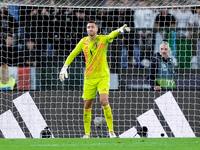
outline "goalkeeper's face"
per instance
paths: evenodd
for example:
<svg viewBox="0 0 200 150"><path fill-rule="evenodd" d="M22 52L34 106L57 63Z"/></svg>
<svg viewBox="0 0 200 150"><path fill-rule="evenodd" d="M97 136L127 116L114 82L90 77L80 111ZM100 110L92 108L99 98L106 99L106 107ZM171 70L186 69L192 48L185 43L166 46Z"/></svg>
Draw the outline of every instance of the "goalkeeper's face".
<svg viewBox="0 0 200 150"><path fill-rule="evenodd" d="M94 23L88 23L87 26L87 32L89 36L93 36L97 34L98 28L96 24Z"/></svg>

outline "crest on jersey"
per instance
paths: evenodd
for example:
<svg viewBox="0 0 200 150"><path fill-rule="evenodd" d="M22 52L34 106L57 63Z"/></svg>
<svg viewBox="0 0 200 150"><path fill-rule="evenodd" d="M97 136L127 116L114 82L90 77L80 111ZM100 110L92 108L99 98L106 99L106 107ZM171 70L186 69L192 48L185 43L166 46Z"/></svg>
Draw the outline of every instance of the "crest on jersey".
<svg viewBox="0 0 200 150"><path fill-rule="evenodd" d="M97 48L97 43L94 43L94 47Z"/></svg>
<svg viewBox="0 0 200 150"><path fill-rule="evenodd" d="M162 67L163 71L167 71L167 68L166 64L162 63Z"/></svg>

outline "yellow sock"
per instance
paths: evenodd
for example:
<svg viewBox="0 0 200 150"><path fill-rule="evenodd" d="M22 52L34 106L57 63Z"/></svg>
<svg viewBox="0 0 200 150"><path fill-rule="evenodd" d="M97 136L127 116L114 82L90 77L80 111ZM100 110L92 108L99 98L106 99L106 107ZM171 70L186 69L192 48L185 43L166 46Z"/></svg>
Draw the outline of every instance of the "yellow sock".
<svg viewBox="0 0 200 150"><path fill-rule="evenodd" d="M113 131L113 118L111 108L109 104L107 106L103 106L104 113L107 124L109 131L109 132Z"/></svg>
<svg viewBox="0 0 200 150"><path fill-rule="evenodd" d="M90 131L91 119L91 108L89 109L85 109L84 107L84 119L83 117L84 121L85 134L90 135Z"/></svg>

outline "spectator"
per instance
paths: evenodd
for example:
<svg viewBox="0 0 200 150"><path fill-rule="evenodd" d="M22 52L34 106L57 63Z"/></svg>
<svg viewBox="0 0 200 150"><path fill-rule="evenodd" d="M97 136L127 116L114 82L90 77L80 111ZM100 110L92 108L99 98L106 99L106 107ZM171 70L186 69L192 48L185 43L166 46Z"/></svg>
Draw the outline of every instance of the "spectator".
<svg viewBox="0 0 200 150"><path fill-rule="evenodd" d="M69 55L70 49L71 51L70 44L71 44L70 41L71 28L72 14L72 9L70 8L64 8L52 7L50 10L50 23L49 36L51 45L54 52L54 54L62 56L65 55Z"/></svg>
<svg viewBox="0 0 200 150"><path fill-rule="evenodd" d="M180 9L174 10L170 9L172 10L169 10L169 13L174 16L175 16L175 17L177 21L177 27L180 28L193 27L194 25L193 15L191 11L190 12L189 8L185 7L180 7ZM178 34L180 34L177 36L182 37L184 37L190 39L191 39L191 31L185 30L179 30Z"/></svg>
<svg viewBox="0 0 200 150"><path fill-rule="evenodd" d="M35 44L35 40L31 39L27 39L26 42L25 48L23 52L20 52L20 62L21 66L28 67L39 67L40 65L40 57L41 55L39 51L38 52Z"/></svg>
<svg viewBox="0 0 200 150"><path fill-rule="evenodd" d="M75 49L76 42L77 44L79 40L83 37L87 36L87 35L86 31L84 27L85 27L88 20L87 16L85 16L85 10L83 9L79 9L75 8L73 12L74 14L72 19L73 19L71 27L72 27L72 35L71 44L73 44L72 50L74 47Z"/></svg>
<svg viewBox="0 0 200 150"><path fill-rule="evenodd" d="M155 15L155 13L150 9L143 8L139 9L136 9L134 13L134 23L136 30L137 28L137 33L135 39L136 39L134 49L134 58L137 63L136 67L148 67L151 56L153 52L152 48L152 28L154 27ZM148 63L143 63L143 62L147 62ZM144 59L146 60L143 60Z"/></svg>
<svg viewBox="0 0 200 150"><path fill-rule="evenodd" d="M13 38L11 34L7 34L3 39L2 37L0 50L1 54L0 56L1 56L0 60L1 64L0 65L7 64L5 65L12 66L17 66L18 64L18 49L17 47L13 45Z"/></svg>
<svg viewBox="0 0 200 150"><path fill-rule="evenodd" d="M29 6L20 6L19 13L19 18L20 28L22 33L22 37L21 37L22 39L26 38L30 38L30 37L34 38L37 36L35 35L37 30L36 29L38 18L37 17L38 13L38 9L37 7ZM28 4L30 0L24 0L24 2L26 2Z"/></svg>
<svg viewBox="0 0 200 150"><path fill-rule="evenodd" d="M38 48L42 50L42 55L48 55L47 48L47 44L50 43L49 35L50 17L50 7L39 7L38 10L37 20L36 24L37 30L37 34L38 36L36 37L37 39L37 44L40 44ZM49 54L52 55L52 52ZM39 40L38 38L39 36L40 38ZM51 48L50 51L52 51Z"/></svg>
<svg viewBox="0 0 200 150"><path fill-rule="evenodd" d="M161 91L159 90L165 89L169 90L175 88L176 86L174 79L175 79L175 75L173 67L173 64L170 58L168 58L168 55L170 51L169 46L170 45L166 42L162 42L161 46L160 44L159 52L155 54L152 58L151 67L150 65L149 73L147 77L147 79L152 89L156 90L157 91Z"/></svg>
<svg viewBox="0 0 200 150"><path fill-rule="evenodd" d="M195 27L199 27L200 25L200 6L196 6L198 7L195 7L195 11L196 10L194 14L194 25Z"/></svg>
<svg viewBox="0 0 200 150"><path fill-rule="evenodd" d="M13 34L14 32L14 31L18 26L18 25L13 16L9 14L8 10L8 6L6 5L2 5L1 8L1 12L0 10L1 15L0 16L0 26L1 26L0 30L1 34L3 33L8 34L6 33Z"/></svg>
<svg viewBox="0 0 200 150"><path fill-rule="evenodd" d="M130 9L118 8L120 9L116 9L114 13L114 14L116 17L114 21L114 22L118 24L114 27L118 27L117 28L123 25L123 24L127 24L127 26L132 26L132 27L134 26L133 19L133 13L131 9Z"/></svg>
<svg viewBox="0 0 200 150"><path fill-rule="evenodd" d="M17 81L13 78L9 76L9 67L5 64L1 66L0 67L0 90L13 90L15 86L16 82Z"/></svg>
<svg viewBox="0 0 200 150"><path fill-rule="evenodd" d="M127 34L127 33L118 36L118 40L114 40L112 45L108 48L112 50L107 52L108 59L108 63L110 67L110 71L113 73L118 73L121 71L119 70L122 66L122 68L127 68L129 63L128 62L129 60L132 61L133 55L133 45L134 41L133 32ZM123 9L114 9L108 12L110 17L108 20L113 20L111 21L107 21L111 23L109 26L111 30L114 28L118 28L124 24L126 24L133 27L134 26L133 19L133 11L130 9L125 9L121 8Z"/></svg>
<svg viewBox="0 0 200 150"><path fill-rule="evenodd" d="M197 35L195 36L198 36L193 39L197 40L197 51L196 56L197 54L197 67L200 68L200 35L197 31ZM200 6L198 6L197 8L196 6L196 11L194 15L194 26L199 28L200 26Z"/></svg>
<svg viewBox="0 0 200 150"><path fill-rule="evenodd" d="M101 9L102 8L98 9L96 15L96 19L95 19L97 22L99 28L99 32L103 34L107 34L107 27L110 27L107 25L108 21L108 14L109 14L108 10L107 10L103 8Z"/></svg>
<svg viewBox="0 0 200 150"><path fill-rule="evenodd" d="M14 5L9 5L9 12L15 19L17 22L19 19L19 10L20 6Z"/></svg>
<svg viewBox="0 0 200 150"><path fill-rule="evenodd" d="M172 15L168 13L168 9L166 8L161 8L161 10L160 15L159 13L156 17L155 23L155 27L175 27L176 21L176 20L173 15Z"/></svg>
<svg viewBox="0 0 200 150"><path fill-rule="evenodd" d="M163 40L166 40L166 34L167 34L165 29L163 28L174 27L175 27L176 23L176 20L174 16L168 13L168 9L166 8L161 8L161 12L156 17L155 23L155 27L158 28L158 32L156 34L156 41L154 49L154 54L158 52L160 44L161 44ZM175 45L170 45L171 50L173 50L173 46Z"/></svg>
<svg viewBox="0 0 200 150"><path fill-rule="evenodd" d="M22 36L22 39L26 38L32 38L36 39L37 45L38 48L42 50L42 54L45 55L46 55L47 46L49 34L49 26L50 14L48 8L42 7L23 6L21 6L19 11L20 17L20 25L22 29L22 34L23 32L25 36Z"/></svg>
<svg viewBox="0 0 200 150"><path fill-rule="evenodd" d="M169 12L173 15L174 15L177 21L177 25L178 29L177 34L177 54L178 67L185 68L190 68L191 65L190 65L192 54L191 41L192 31L187 27L193 27L194 25L193 15L189 8L185 7L181 7L180 9L174 10L170 10Z"/></svg>
<svg viewBox="0 0 200 150"><path fill-rule="evenodd" d="M3 65L1 66L0 67L0 79L2 84L7 84L7 83L9 80L9 69L7 65Z"/></svg>
<svg viewBox="0 0 200 150"><path fill-rule="evenodd" d="M65 48L63 47L64 43L65 42L61 43L60 40L64 38L59 35L64 34L65 34L65 25L64 23L62 27L61 25L62 21L61 17L65 15L62 15L62 12L60 8L56 7L51 7L49 10L49 16L50 14L49 20L50 18L49 27L49 31L48 31L49 33L48 38L50 38L48 42L49 43L51 44L52 48L52 53L54 50L54 54L59 54L60 50L64 50ZM51 2L54 4L54 1Z"/></svg>

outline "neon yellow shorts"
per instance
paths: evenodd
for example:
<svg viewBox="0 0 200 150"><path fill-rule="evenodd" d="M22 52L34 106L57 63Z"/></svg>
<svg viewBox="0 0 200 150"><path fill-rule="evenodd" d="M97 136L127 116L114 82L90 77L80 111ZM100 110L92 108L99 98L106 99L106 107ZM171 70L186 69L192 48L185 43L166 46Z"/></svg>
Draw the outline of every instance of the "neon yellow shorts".
<svg viewBox="0 0 200 150"><path fill-rule="evenodd" d="M89 79L85 79L84 82L83 93L82 97L84 100L88 100L95 99L96 93L98 89L99 94L107 94L109 95L110 79L110 77L103 77L105 78Z"/></svg>

